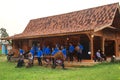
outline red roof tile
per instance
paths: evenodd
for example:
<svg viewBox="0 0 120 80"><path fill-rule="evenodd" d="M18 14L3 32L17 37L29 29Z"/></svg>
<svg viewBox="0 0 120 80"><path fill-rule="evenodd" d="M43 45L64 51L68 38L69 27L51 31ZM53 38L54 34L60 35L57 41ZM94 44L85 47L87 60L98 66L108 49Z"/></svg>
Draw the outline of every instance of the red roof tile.
<svg viewBox="0 0 120 80"><path fill-rule="evenodd" d="M35 36L41 36L53 34L65 33L78 32L82 31L95 30L100 28L104 26L108 26L112 24L116 11L117 10L119 5L118 3L113 3L115 4L111 4L98 7L82 10L68 13L59 15L53 16L42 18L30 20L29 24L27 26L23 32L23 33L20 34L13 37L15 38Z"/></svg>

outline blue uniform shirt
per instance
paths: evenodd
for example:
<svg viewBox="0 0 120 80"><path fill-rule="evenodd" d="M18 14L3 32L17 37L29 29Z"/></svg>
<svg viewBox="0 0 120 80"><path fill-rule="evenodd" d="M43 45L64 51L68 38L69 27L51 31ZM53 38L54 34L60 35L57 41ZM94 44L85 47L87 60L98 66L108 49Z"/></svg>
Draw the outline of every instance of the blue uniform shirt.
<svg viewBox="0 0 120 80"><path fill-rule="evenodd" d="M37 57L41 57L43 54L42 50L38 50L37 55Z"/></svg>
<svg viewBox="0 0 120 80"><path fill-rule="evenodd" d="M82 51L84 48L80 43L79 47Z"/></svg>
<svg viewBox="0 0 120 80"><path fill-rule="evenodd" d="M62 52L66 58L66 49L64 49L66 48L62 49Z"/></svg>
<svg viewBox="0 0 120 80"><path fill-rule="evenodd" d="M55 55L59 50L56 48L55 48L52 53L52 55Z"/></svg>
<svg viewBox="0 0 120 80"><path fill-rule="evenodd" d="M23 48L22 50L21 48L19 51L20 54L23 54L24 52Z"/></svg>
<svg viewBox="0 0 120 80"><path fill-rule="evenodd" d="M71 54L74 50L74 46L72 45L70 46L69 47L69 51Z"/></svg>
<svg viewBox="0 0 120 80"><path fill-rule="evenodd" d="M35 52L34 49L31 49L30 52L32 55L33 56Z"/></svg>
<svg viewBox="0 0 120 80"><path fill-rule="evenodd" d="M46 49L45 45L42 49L43 54L45 54L45 49Z"/></svg>
<svg viewBox="0 0 120 80"><path fill-rule="evenodd" d="M38 47L37 46L33 46L32 48L36 53L38 51Z"/></svg>
<svg viewBox="0 0 120 80"><path fill-rule="evenodd" d="M47 54L47 55L51 53L50 50L50 48L46 48L45 50L45 54Z"/></svg>

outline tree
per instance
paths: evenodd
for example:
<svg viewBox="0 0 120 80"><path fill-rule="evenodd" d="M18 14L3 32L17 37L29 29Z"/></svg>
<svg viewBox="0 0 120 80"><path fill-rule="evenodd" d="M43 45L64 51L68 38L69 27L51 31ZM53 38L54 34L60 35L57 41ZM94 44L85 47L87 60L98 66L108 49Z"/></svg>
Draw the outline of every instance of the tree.
<svg viewBox="0 0 120 80"><path fill-rule="evenodd" d="M0 37L3 38L10 36L7 34L9 33L7 33L5 28L1 28L0 31L1 36Z"/></svg>
<svg viewBox="0 0 120 80"><path fill-rule="evenodd" d="M8 33L7 33L5 28L1 28L0 31L0 38L4 38L9 36ZM2 44L7 41L5 40L0 40L0 44ZM9 40L8 42L10 43Z"/></svg>

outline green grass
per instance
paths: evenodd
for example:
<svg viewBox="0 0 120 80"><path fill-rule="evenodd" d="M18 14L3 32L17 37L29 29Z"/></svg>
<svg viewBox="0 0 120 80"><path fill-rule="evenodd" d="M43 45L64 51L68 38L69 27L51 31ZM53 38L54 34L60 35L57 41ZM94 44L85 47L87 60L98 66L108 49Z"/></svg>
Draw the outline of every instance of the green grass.
<svg viewBox="0 0 120 80"><path fill-rule="evenodd" d="M0 54L2 54L2 50L0 50Z"/></svg>
<svg viewBox="0 0 120 80"><path fill-rule="evenodd" d="M82 67L72 68L65 70L59 68L55 69L48 68L44 67L36 66L29 68L24 68L26 67L20 68L15 68L16 64L16 63L11 62L7 62L6 59L6 57L2 55L0 55L0 80L120 80L120 63L114 63L116 64L110 63L106 63L98 64L94 66L90 67Z"/></svg>

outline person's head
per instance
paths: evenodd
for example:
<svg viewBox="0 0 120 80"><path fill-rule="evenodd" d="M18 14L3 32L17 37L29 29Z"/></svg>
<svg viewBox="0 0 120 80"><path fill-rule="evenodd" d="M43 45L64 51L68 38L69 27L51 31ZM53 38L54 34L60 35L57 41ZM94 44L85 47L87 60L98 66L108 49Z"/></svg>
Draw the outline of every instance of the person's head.
<svg viewBox="0 0 120 80"><path fill-rule="evenodd" d="M70 47L72 44L73 43L69 43Z"/></svg>
<svg viewBox="0 0 120 80"><path fill-rule="evenodd" d="M20 51L22 48L19 48Z"/></svg>
<svg viewBox="0 0 120 80"><path fill-rule="evenodd" d="M46 47L49 48L49 46Z"/></svg>
<svg viewBox="0 0 120 80"><path fill-rule="evenodd" d="M61 50L65 47L61 46Z"/></svg>
<svg viewBox="0 0 120 80"><path fill-rule="evenodd" d="M100 49L98 49L98 52L100 52Z"/></svg>
<svg viewBox="0 0 120 80"><path fill-rule="evenodd" d="M78 44L79 45L80 45L79 41Z"/></svg>
<svg viewBox="0 0 120 80"><path fill-rule="evenodd" d="M40 46L40 43L38 43L37 46Z"/></svg>

